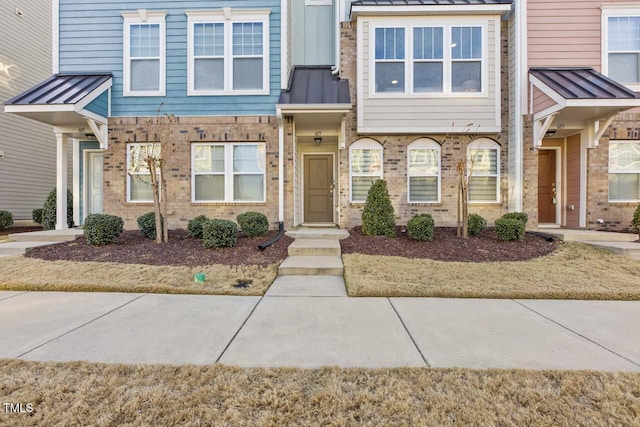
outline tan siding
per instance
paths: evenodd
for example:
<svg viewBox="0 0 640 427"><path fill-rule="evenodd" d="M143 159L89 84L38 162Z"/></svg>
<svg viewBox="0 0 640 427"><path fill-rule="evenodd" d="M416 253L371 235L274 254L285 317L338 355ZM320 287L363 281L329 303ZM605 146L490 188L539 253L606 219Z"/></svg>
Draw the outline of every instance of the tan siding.
<svg viewBox="0 0 640 427"><path fill-rule="evenodd" d="M14 4L3 3L0 8L0 61L4 66L15 64L18 70L17 79L0 81L0 151L4 151L5 158L0 163L0 209L10 210L16 220L30 220L32 209L39 207L50 190L55 186L56 150L55 138L51 127L31 120L4 113L1 104L49 77L51 73L51 1L33 0L24 0ZM15 15L15 6L19 6L24 13L22 17Z"/></svg>
<svg viewBox="0 0 640 427"><path fill-rule="evenodd" d="M362 114L362 125L359 130L367 133L367 128L382 129L388 132L403 133L408 127L413 131L417 130L427 132L431 129L455 128L463 128L471 123L470 128L481 132L484 128L499 126L496 102L496 68L496 56L495 45L497 32L496 27L496 20L492 19L488 23L488 43L487 52L488 62L487 97L479 98L454 97L442 98L424 98L417 96L398 98L369 98L370 79L369 66L370 56L369 21L361 21L363 26L362 61L362 81L359 87L363 94L363 103L358 109L358 114Z"/></svg>
<svg viewBox="0 0 640 427"><path fill-rule="evenodd" d="M566 180L566 205L574 205L574 211L566 210L566 227L579 227L580 203L580 134L567 137Z"/></svg>
<svg viewBox="0 0 640 427"><path fill-rule="evenodd" d="M534 87L533 92L533 112L536 113L544 110L557 104L553 99L549 97L536 87Z"/></svg>

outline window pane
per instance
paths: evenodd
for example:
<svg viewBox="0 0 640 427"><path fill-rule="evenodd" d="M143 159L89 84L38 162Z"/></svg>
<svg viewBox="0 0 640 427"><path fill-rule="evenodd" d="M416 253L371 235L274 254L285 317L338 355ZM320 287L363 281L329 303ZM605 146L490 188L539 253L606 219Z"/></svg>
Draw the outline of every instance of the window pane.
<svg viewBox="0 0 640 427"><path fill-rule="evenodd" d="M375 33L375 59L405 59L404 32L404 28L376 28Z"/></svg>
<svg viewBox="0 0 640 427"><path fill-rule="evenodd" d="M381 149L353 149L351 156L352 161L351 168L352 173L363 174L374 174L379 176L381 171Z"/></svg>
<svg viewBox="0 0 640 427"><path fill-rule="evenodd" d="M443 59L443 29L441 28L423 27L425 28L414 28L414 59Z"/></svg>
<svg viewBox="0 0 640 427"><path fill-rule="evenodd" d="M471 176L469 180L469 201L488 201L490 202L497 201L497 177L483 177Z"/></svg>
<svg viewBox="0 0 640 427"><path fill-rule="evenodd" d="M640 53L609 53L608 57L609 65L608 76L619 82L626 83L635 83L640 82L640 72L639 68L640 58Z"/></svg>
<svg viewBox="0 0 640 427"><path fill-rule="evenodd" d="M409 197L411 202L432 202L437 201L438 195L438 181L437 177L411 177L409 180Z"/></svg>
<svg viewBox="0 0 640 427"><path fill-rule="evenodd" d="M609 172L635 172L640 173L640 143L617 143L611 142L609 146Z"/></svg>
<svg viewBox="0 0 640 427"><path fill-rule="evenodd" d="M224 55L224 24L220 23L198 23L194 25L194 56L220 56Z"/></svg>
<svg viewBox="0 0 640 427"><path fill-rule="evenodd" d="M640 50L640 17L608 17L608 47L610 51L621 51Z"/></svg>
<svg viewBox="0 0 640 427"><path fill-rule="evenodd" d="M260 201L264 200L264 175L234 175L234 201Z"/></svg>
<svg viewBox="0 0 640 427"><path fill-rule="evenodd" d="M481 27L452 27L452 37L451 46L453 59L480 59L482 56L482 36Z"/></svg>
<svg viewBox="0 0 640 427"><path fill-rule="evenodd" d="M443 92L443 64L440 62L429 62L427 63L414 63L414 92Z"/></svg>
<svg viewBox="0 0 640 427"><path fill-rule="evenodd" d="M160 85L159 81L160 75L159 64L159 60L131 60L131 83L130 91L156 91L160 89Z"/></svg>
<svg viewBox="0 0 640 427"><path fill-rule="evenodd" d="M613 201L618 200L640 200L640 174L620 174L617 173L613 174L609 174L609 200Z"/></svg>
<svg viewBox="0 0 640 427"><path fill-rule="evenodd" d="M477 92L481 91L481 62L452 62L452 88L453 92Z"/></svg>
<svg viewBox="0 0 640 427"><path fill-rule="evenodd" d="M233 62L233 89L243 90L256 89L263 89L263 58L235 58Z"/></svg>
<svg viewBox="0 0 640 427"><path fill-rule="evenodd" d="M233 147L233 172L241 172L264 173L265 168L264 161L264 146L260 145L237 145Z"/></svg>
<svg viewBox="0 0 640 427"><path fill-rule="evenodd" d="M497 174L497 149L473 149L469 151L469 160L472 168L471 175L488 175Z"/></svg>
<svg viewBox="0 0 640 427"><path fill-rule="evenodd" d="M263 23L233 23L233 55L263 55L263 42L262 38L263 30Z"/></svg>
<svg viewBox="0 0 640 427"><path fill-rule="evenodd" d="M379 62L375 64L375 74L376 92L404 92L404 63L381 63Z"/></svg>
<svg viewBox="0 0 640 427"><path fill-rule="evenodd" d="M380 177L358 177L354 176L351 178L352 186L352 201L356 202L360 201L365 202L367 198L368 192L372 184L376 180Z"/></svg>
<svg viewBox="0 0 640 427"><path fill-rule="evenodd" d="M145 24L141 25L130 25L130 57L157 57L160 55L159 50L159 24Z"/></svg>
<svg viewBox="0 0 640 427"><path fill-rule="evenodd" d="M152 188L150 175L129 175L130 185L130 201L153 201L153 188Z"/></svg>
<svg viewBox="0 0 640 427"><path fill-rule="evenodd" d="M224 175L197 175L194 177L195 181L195 201L215 201L224 200Z"/></svg>
<svg viewBox="0 0 640 427"><path fill-rule="evenodd" d="M197 173L224 173L224 146L194 146L194 171Z"/></svg>
<svg viewBox="0 0 640 427"><path fill-rule="evenodd" d="M220 58L221 59L195 59L194 74L194 80L195 78L194 86L195 90L224 90L224 59Z"/></svg>
<svg viewBox="0 0 640 427"><path fill-rule="evenodd" d="M409 154L409 167L408 171L409 175L438 175L438 151L434 149L410 149Z"/></svg>

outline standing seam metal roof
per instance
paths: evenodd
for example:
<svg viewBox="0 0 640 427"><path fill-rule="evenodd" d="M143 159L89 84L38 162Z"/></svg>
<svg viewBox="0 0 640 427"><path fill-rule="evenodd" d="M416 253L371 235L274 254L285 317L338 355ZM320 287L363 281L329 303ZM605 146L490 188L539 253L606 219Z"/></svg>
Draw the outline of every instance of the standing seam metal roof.
<svg viewBox="0 0 640 427"><path fill-rule="evenodd" d="M513 0L358 0L351 3L352 6L409 6L434 5L438 6L443 5L462 5L460 6L476 5L512 4Z"/></svg>
<svg viewBox="0 0 640 427"><path fill-rule="evenodd" d="M619 83L600 73L589 67L538 67L529 69L530 73L566 99L633 99L640 98L636 93Z"/></svg>
<svg viewBox="0 0 640 427"><path fill-rule="evenodd" d="M351 104L348 81L339 78L333 75L330 66L295 66L292 72L287 90L282 91L278 104Z"/></svg>
<svg viewBox="0 0 640 427"><path fill-rule="evenodd" d="M95 73L93 74L56 74L43 82L7 101L5 105L53 105L74 104L80 101L101 85L113 77L111 73Z"/></svg>

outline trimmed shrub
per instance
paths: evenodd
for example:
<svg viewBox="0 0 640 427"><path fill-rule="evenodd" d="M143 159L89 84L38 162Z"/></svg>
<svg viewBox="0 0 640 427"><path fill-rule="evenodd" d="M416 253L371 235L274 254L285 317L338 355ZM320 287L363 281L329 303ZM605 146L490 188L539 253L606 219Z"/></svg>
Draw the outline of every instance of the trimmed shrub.
<svg viewBox="0 0 640 427"><path fill-rule="evenodd" d="M434 220L430 214L420 214L415 216L407 222L407 228L408 236L414 240L423 241L429 241L433 240L434 232Z"/></svg>
<svg viewBox="0 0 640 427"><path fill-rule="evenodd" d="M32 209L32 219L35 223L40 224L42 224L43 220L43 210L42 208Z"/></svg>
<svg viewBox="0 0 640 427"><path fill-rule="evenodd" d="M639 203L634 212L634 214L632 220L632 224L633 230L639 233L640 233L640 205Z"/></svg>
<svg viewBox="0 0 640 427"><path fill-rule="evenodd" d="M85 220L83 228L87 243L99 246L110 244L114 242L116 238L123 230L123 219L115 215L101 214L89 214Z"/></svg>
<svg viewBox="0 0 640 427"><path fill-rule="evenodd" d="M250 237L263 236L268 232L269 226L267 217L264 214L256 212L246 212L237 216L237 221L242 231Z"/></svg>
<svg viewBox="0 0 640 427"><path fill-rule="evenodd" d="M521 220L517 219L506 218L502 218L495 221L495 226L496 234L499 239L508 241L513 240L524 240L525 232L525 224Z"/></svg>
<svg viewBox="0 0 640 427"><path fill-rule="evenodd" d="M520 212L513 212L509 213L506 213L500 218L505 219L515 219L521 221L526 227L526 225L528 221L528 216L526 213Z"/></svg>
<svg viewBox="0 0 640 427"><path fill-rule="evenodd" d="M196 217L188 222L188 227L187 227L189 235L196 238L202 238L203 228L204 223L210 219L204 215L201 215Z"/></svg>
<svg viewBox="0 0 640 427"><path fill-rule="evenodd" d="M54 230L56 225L57 209L57 204L56 189L53 189L46 198L43 206L42 221L43 230ZM73 196L71 190L67 190L67 224L69 228L74 227L73 216Z"/></svg>
<svg viewBox="0 0 640 427"><path fill-rule="evenodd" d="M362 230L364 234L374 236L396 237L396 228L394 210L390 200L386 180L377 179L372 185L369 191L362 215Z"/></svg>
<svg viewBox="0 0 640 427"><path fill-rule="evenodd" d="M473 236L478 236L486 229L487 223L483 217L478 214L469 214L468 219L468 233Z"/></svg>
<svg viewBox="0 0 640 427"><path fill-rule="evenodd" d="M157 236L156 235L155 212L151 211L137 218L137 221L140 232L146 237L150 239L155 240ZM163 218L161 218L161 226L163 223Z"/></svg>
<svg viewBox="0 0 640 427"><path fill-rule="evenodd" d="M216 248L233 247L237 244L238 225L232 221L219 219L214 219L208 221L203 224L203 246L208 249L211 248Z"/></svg>
<svg viewBox="0 0 640 427"><path fill-rule="evenodd" d="M11 227L13 224L13 216L9 211L5 210L0 210L0 230L2 230Z"/></svg>

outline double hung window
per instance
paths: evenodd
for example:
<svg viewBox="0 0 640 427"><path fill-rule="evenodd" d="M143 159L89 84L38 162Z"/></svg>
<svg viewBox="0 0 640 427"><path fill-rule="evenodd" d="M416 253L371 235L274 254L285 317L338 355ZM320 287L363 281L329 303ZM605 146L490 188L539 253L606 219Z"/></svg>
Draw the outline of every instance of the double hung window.
<svg viewBox="0 0 640 427"><path fill-rule="evenodd" d="M124 43L123 92L124 96L165 96L165 90L166 60L165 37L165 12L147 12L143 20L137 12L126 12L122 14L124 18Z"/></svg>
<svg viewBox="0 0 640 427"><path fill-rule="evenodd" d="M363 139L353 143L350 147L350 176L351 202L362 203L366 201L369 190L372 184L375 180L383 178L383 148L381 144L371 139Z"/></svg>
<svg viewBox="0 0 640 427"><path fill-rule="evenodd" d="M470 143L468 147L467 157L468 161L467 167L468 181L468 200L471 202L499 202L500 192L499 193L500 177L500 146L494 141L485 138L481 138Z"/></svg>
<svg viewBox="0 0 640 427"><path fill-rule="evenodd" d="M151 175L147 159L159 159L161 156L159 143L129 143L127 146L127 201L130 202L148 203L153 202L153 190L151 182Z"/></svg>
<svg viewBox="0 0 640 427"><path fill-rule="evenodd" d="M606 35L607 39L605 60L607 64L608 76L621 83L630 84L640 84L640 9L637 16L606 16Z"/></svg>
<svg viewBox="0 0 640 427"><path fill-rule="evenodd" d="M640 141L610 141L609 146L609 201L618 202L636 202L640 201Z"/></svg>
<svg viewBox="0 0 640 427"><path fill-rule="evenodd" d="M436 203L440 201L440 169L441 147L436 141L424 138L413 142L408 147L408 162L407 166L408 186L408 203Z"/></svg>

